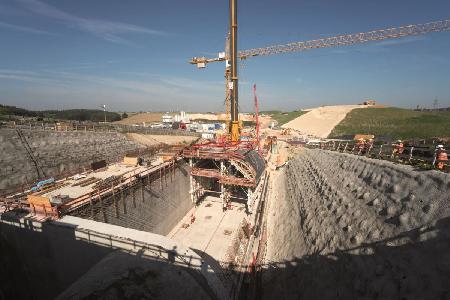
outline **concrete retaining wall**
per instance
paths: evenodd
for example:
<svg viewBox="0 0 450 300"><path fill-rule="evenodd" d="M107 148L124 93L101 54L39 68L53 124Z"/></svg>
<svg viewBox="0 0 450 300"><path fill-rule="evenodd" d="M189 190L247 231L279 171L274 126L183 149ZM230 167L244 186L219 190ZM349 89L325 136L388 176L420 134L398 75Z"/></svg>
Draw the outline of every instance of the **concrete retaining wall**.
<svg viewBox="0 0 450 300"><path fill-rule="evenodd" d="M226 299L222 283L215 274L221 270L215 269L217 263L209 264L193 251L164 236L68 216L58 221L41 223L23 219L23 215L11 211L0 215L0 296L4 299L53 299L59 295L61 299L97 298L101 296L110 299L136 299L133 295L141 295L136 298L143 298L149 286L151 295L162 293L160 298L169 299L168 295L173 295L172 288L186 294L184 299L204 299L209 298ZM128 291L122 296L108 292L116 285L123 285L120 289ZM127 278L131 275L138 274L143 275L141 280L135 277ZM136 288L140 289L137 294ZM122 282L124 279L128 284Z"/></svg>
<svg viewBox="0 0 450 300"><path fill-rule="evenodd" d="M107 223L135 229L164 235L168 234L193 206L189 196L189 174L186 163L182 161L178 163L172 178L170 174L171 170L167 171L166 178L161 181L158 176L153 178L150 184L145 180L143 186L140 184L134 187L124 191L124 200L122 200L120 192L115 195L116 201L115 205L113 197L103 200L104 209ZM101 222L105 222L101 208L100 203L96 202L92 211L89 205L72 213L72 215ZM142 189L144 192L144 200L142 197Z"/></svg>
<svg viewBox="0 0 450 300"><path fill-rule="evenodd" d="M111 161L119 158L128 151L137 149L140 146L130 141L122 134L114 132L60 132L29 130L22 131L39 163L42 167L47 176L56 176L61 173L70 172L74 172L84 166L89 166L91 162L104 159ZM28 155L17 133L14 129L0 129L0 192L8 192L15 188L19 187L23 184L31 183L38 178L35 166Z"/></svg>
<svg viewBox="0 0 450 300"><path fill-rule="evenodd" d="M74 228L37 223L26 221L21 222L5 214L0 216L0 262L2 266L0 278L1 284L0 290L7 299L53 299L73 282L86 272L106 255L114 250L107 247L100 247L94 244L87 243L76 239Z"/></svg>

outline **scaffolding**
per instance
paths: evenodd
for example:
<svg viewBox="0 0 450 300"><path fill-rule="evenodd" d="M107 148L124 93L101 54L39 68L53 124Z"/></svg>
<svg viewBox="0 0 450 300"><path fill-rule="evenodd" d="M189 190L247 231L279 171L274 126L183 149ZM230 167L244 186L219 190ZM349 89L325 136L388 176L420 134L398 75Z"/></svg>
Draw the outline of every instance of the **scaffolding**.
<svg viewBox="0 0 450 300"><path fill-rule="evenodd" d="M265 168L265 161L254 149L254 142L248 142L218 143L210 142L205 144L196 144L183 150L182 156L189 161L190 170L190 195L192 203L198 203L206 193L210 193L219 194L222 204L224 210L229 209L232 199L245 202L248 214L252 212L252 204L254 199L255 191L257 185Z"/></svg>

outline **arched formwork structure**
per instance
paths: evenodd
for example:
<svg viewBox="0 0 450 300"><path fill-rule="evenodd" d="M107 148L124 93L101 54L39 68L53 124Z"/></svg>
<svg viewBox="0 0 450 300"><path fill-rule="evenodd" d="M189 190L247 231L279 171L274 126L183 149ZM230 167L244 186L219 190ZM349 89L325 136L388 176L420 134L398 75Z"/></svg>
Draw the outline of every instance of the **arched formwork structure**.
<svg viewBox="0 0 450 300"><path fill-rule="evenodd" d="M251 212L252 206L255 199L254 193L265 167L265 160L251 147L247 147L245 145L237 145L228 149L222 145L210 144L204 145L195 145L189 148L183 150L182 156L189 160L189 165L191 166L190 189L191 200L195 203L206 193L212 193L219 194L224 210L228 207L232 199L245 201L248 212Z"/></svg>

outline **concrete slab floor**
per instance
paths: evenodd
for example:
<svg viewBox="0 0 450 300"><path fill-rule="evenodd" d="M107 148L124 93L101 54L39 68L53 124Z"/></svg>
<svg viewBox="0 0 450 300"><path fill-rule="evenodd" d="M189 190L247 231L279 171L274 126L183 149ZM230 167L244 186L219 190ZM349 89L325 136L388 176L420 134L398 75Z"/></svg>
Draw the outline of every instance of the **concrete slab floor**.
<svg viewBox="0 0 450 300"><path fill-rule="evenodd" d="M232 209L223 212L221 200L216 197L206 197L199 206L191 210L174 228L167 236L179 242L185 246L202 251L213 257L215 259L221 262L226 261L226 254L237 232L242 221L246 216L245 209L245 205L233 202ZM195 217L195 221L191 224L191 217L192 213Z"/></svg>

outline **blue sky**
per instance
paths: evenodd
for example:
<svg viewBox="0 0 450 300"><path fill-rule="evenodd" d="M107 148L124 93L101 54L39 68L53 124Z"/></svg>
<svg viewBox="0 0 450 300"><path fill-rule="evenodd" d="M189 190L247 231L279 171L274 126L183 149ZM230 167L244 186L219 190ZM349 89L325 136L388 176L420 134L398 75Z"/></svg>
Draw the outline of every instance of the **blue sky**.
<svg viewBox="0 0 450 300"><path fill-rule="evenodd" d="M219 111L224 109L223 63L210 64L206 69L200 70L186 62L193 56L214 56L223 49L228 20L228 1L194 0L189 1L177 0L1 0L0 8L0 103L35 109L97 108L103 103L112 111L160 111L164 110ZM430 106L437 96L440 106L450 106L450 31L395 40L343 47L311 50L306 52L251 58L240 64L240 109L247 111L252 110L251 84L257 83L261 109L288 110L324 105L356 103L373 98L384 104L403 107ZM244 49L384 28L446 19L450 19L450 1L446 0L309 0L239 0L239 48Z"/></svg>

